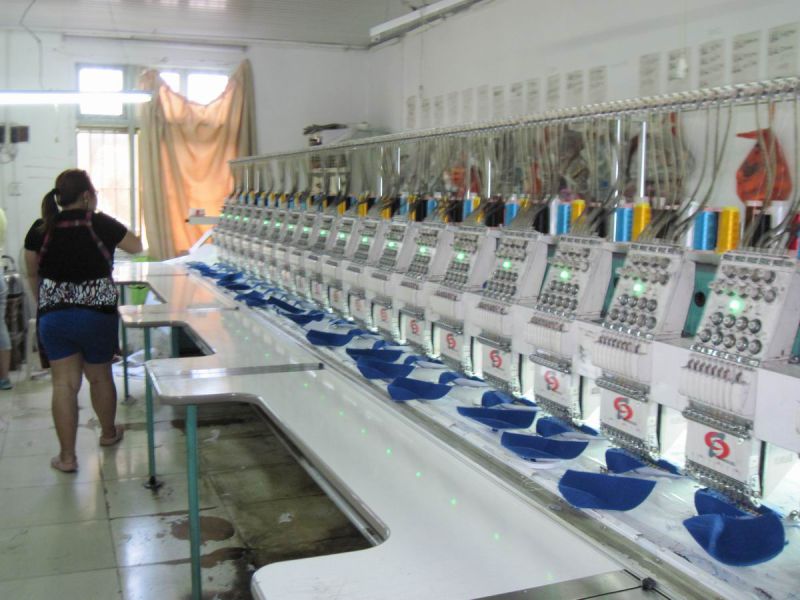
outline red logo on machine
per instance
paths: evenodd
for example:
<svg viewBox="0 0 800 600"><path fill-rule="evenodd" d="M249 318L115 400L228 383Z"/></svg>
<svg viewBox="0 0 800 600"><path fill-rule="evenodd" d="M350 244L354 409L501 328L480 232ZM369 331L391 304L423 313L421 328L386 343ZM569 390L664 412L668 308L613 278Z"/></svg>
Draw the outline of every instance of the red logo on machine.
<svg viewBox="0 0 800 600"><path fill-rule="evenodd" d="M558 391L560 386L560 382L555 372L551 370L549 370L544 373L544 380L546 384L548 390L552 392Z"/></svg>
<svg viewBox="0 0 800 600"><path fill-rule="evenodd" d="M455 336L451 333L446 334L446 342L448 349L452 350L456 348L456 340Z"/></svg>
<svg viewBox="0 0 800 600"><path fill-rule="evenodd" d="M632 419L634 413L632 407L631 407L627 398L619 396L614 399L613 405L617 412L617 418L621 420L628 421Z"/></svg>
<svg viewBox="0 0 800 600"><path fill-rule="evenodd" d="M388 320L388 312L386 308L381 308L380 311L380 317L383 322L389 321Z"/></svg>
<svg viewBox="0 0 800 600"><path fill-rule="evenodd" d="M709 449L709 457L716 458L721 460L727 458L730 454L730 447L725 440L725 433L711 431L706 434L704 439L705 443Z"/></svg>
<svg viewBox="0 0 800 600"><path fill-rule="evenodd" d="M412 334L417 335L419 335L420 329L418 322L415 320L411 320L410 323L410 327Z"/></svg>
<svg viewBox="0 0 800 600"><path fill-rule="evenodd" d="M497 369L501 368L503 364L503 359L501 354L498 350L494 349L489 353L489 357L493 367Z"/></svg>

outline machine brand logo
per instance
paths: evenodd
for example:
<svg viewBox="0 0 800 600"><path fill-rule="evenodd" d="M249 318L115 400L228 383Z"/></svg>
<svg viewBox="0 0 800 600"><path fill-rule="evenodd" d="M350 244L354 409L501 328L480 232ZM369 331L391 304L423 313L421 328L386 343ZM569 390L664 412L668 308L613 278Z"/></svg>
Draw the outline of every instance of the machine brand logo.
<svg viewBox="0 0 800 600"><path fill-rule="evenodd" d="M723 460L729 456L731 451L729 444L725 440L725 434L720 432L711 431L706 434L704 439L705 443L709 449L709 457Z"/></svg>
<svg viewBox="0 0 800 600"><path fill-rule="evenodd" d="M380 317L383 322L387 322L389 320L388 317L388 310L385 308L381 308L380 311Z"/></svg>
<svg viewBox="0 0 800 600"><path fill-rule="evenodd" d="M410 322L410 326L411 332L415 335L419 335L420 329L419 322L418 324L417 320L412 319Z"/></svg>
<svg viewBox="0 0 800 600"><path fill-rule="evenodd" d="M496 349L489 352L489 357L493 367L497 369L501 368L503 364L503 358L500 352Z"/></svg>
<svg viewBox="0 0 800 600"><path fill-rule="evenodd" d="M450 333L449 332L446 336L446 342L448 349L453 350L456 348L457 343L454 334Z"/></svg>
<svg viewBox="0 0 800 600"><path fill-rule="evenodd" d="M619 396L614 399L613 405L617 413L617 418L626 421L630 421L633 417L634 413L632 407L631 407L627 398Z"/></svg>
<svg viewBox="0 0 800 600"><path fill-rule="evenodd" d="M555 371L549 370L544 373L544 380L549 391L554 392L558 391L560 386L560 382Z"/></svg>

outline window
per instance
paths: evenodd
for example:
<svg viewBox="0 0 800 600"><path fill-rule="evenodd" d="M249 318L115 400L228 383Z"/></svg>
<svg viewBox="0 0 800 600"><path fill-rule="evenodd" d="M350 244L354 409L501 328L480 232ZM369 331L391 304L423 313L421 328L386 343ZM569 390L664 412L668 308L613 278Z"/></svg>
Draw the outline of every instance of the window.
<svg viewBox="0 0 800 600"><path fill-rule="evenodd" d="M117 68L102 68L84 67L79 69L78 88L80 92L119 92L124 90L124 70ZM123 106L121 102L107 101L89 101L80 103L80 115L123 116Z"/></svg>
<svg viewBox="0 0 800 600"><path fill-rule="evenodd" d="M174 92L184 95L190 101L205 105L214 101L223 93L228 83L228 76L224 74L183 70L159 71L160 76Z"/></svg>
<svg viewBox="0 0 800 600"><path fill-rule="evenodd" d="M78 168L84 169L90 174L98 196L98 209L115 218L131 229L139 230L137 216L131 209L132 205L131 198L136 191L131 176L131 146L128 131L102 130L79 130L77 134L77 158Z"/></svg>

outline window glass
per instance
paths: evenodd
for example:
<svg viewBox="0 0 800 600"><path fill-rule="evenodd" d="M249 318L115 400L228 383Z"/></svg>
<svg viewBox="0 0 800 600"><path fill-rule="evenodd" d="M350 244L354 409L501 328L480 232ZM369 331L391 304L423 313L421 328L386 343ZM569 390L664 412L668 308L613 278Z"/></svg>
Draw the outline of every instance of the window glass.
<svg viewBox="0 0 800 600"><path fill-rule="evenodd" d="M78 84L80 92L119 92L123 90L124 77L123 70L119 69L87 67L79 70ZM123 116L123 105L120 101L100 100L91 100L80 103L80 111L83 115Z"/></svg>
<svg viewBox="0 0 800 600"><path fill-rule="evenodd" d="M226 75L203 73L189 73L187 80L187 97L190 101L205 105L210 103L216 99L225 89L229 80Z"/></svg>
<svg viewBox="0 0 800 600"><path fill-rule="evenodd" d="M179 72L169 71L161 71L159 74L162 80L169 86L171 90L177 93L181 93L181 77Z"/></svg>

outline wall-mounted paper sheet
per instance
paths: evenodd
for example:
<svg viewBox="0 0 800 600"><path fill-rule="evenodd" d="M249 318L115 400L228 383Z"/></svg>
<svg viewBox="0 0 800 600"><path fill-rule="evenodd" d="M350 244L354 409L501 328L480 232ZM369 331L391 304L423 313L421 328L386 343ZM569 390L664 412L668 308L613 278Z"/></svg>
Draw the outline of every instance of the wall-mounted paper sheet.
<svg viewBox="0 0 800 600"><path fill-rule="evenodd" d="M458 92L450 92L447 96L447 122L452 125L458 123L459 119L459 96Z"/></svg>
<svg viewBox="0 0 800 600"><path fill-rule="evenodd" d="M426 129L431 128L431 103L430 98L423 98L421 101L421 110L420 108L421 116L420 122L421 124L421 128Z"/></svg>
<svg viewBox="0 0 800 600"><path fill-rule="evenodd" d="M688 48L679 48L669 52L667 59L667 92L673 92L683 91L690 88L690 52Z"/></svg>
<svg viewBox="0 0 800 600"><path fill-rule="evenodd" d="M539 112L541 104L540 97L540 83L539 79L529 79L526 81L525 96L525 112L528 114L535 114Z"/></svg>
<svg viewBox="0 0 800 600"><path fill-rule="evenodd" d="M605 102L608 98L608 70L606 66L601 66L590 69L588 73L588 102L593 104Z"/></svg>
<svg viewBox="0 0 800 600"><path fill-rule="evenodd" d="M798 23L794 23L770 29L768 33L767 62L768 78L798 75Z"/></svg>
<svg viewBox="0 0 800 600"><path fill-rule="evenodd" d="M509 91L507 116L517 116L524 113L523 106L523 82L516 82L511 84Z"/></svg>
<svg viewBox="0 0 800 600"><path fill-rule="evenodd" d="M415 129L417 125L416 115L417 103L417 96L409 96L406 101L406 116L405 125L406 129Z"/></svg>
<svg viewBox="0 0 800 600"><path fill-rule="evenodd" d="M566 73L565 98L565 106L580 106L584 104L584 75L582 70L577 70Z"/></svg>
<svg viewBox="0 0 800 600"><path fill-rule="evenodd" d="M560 74L552 74L547 77L545 109L550 110L555 109L559 107L561 103L561 78Z"/></svg>
<svg viewBox="0 0 800 600"><path fill-rule="evenodd" d="M445 124L444 117L444 97L440 95L434 98L433 108L434 118L433 122L435 127L441 127Z"/></svg>
<svg viewBox="0 0 800 600"><path fill-rule="evenodd" d="M461 122L467 123L475 121L474 106L474 102L475 92L473 87L462 91L461 94L462 105Z"/></svg>
<svg viewBox="0 0 800 600"><path fill-rule="evenodd" d="M757 31L738 35L733 38L732 53L732 83L743 83L755 81L760 78L761 48L761 32Z"/></svg>
<svg viewBox="0 0 800 600"><path fill-rule="evenodd" d="M725 82L725 45L723 39L709 41L701 45L699 50L698 71L698 86L701 88L722 86Z"/></svg>
<svg viewBox="0 0 800 600"><path fill-rule="evenodd" d="M491 112L493 121L505 118L506 114L505 107L505 90L504 86L494 86L492 89L492 112Z"/></svg>
<svg viewBox="0 0 800 600"><path fill-rule="evenodd" d="M639 66L639 96L652 96L660 93L661 69L661 55L658 53L640 55Z"/></svg>
<svg viewBox="0 0 800 600"><path fill-rule="evenodd" d="M477 117L478 121L487 121L490 117L490 94L489 85L485 84L477 87Z"/></svg>

